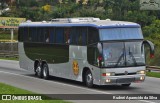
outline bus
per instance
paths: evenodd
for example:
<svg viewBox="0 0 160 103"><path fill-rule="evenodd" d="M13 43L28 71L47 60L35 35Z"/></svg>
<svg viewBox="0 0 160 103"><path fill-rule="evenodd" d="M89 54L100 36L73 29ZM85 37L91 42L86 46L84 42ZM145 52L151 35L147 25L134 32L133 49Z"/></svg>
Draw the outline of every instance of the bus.
<svg viewBox="0 0 160 103"><path fill-rule="evenodd" d="M87 87L91 87L94 85L115 85L130 86L131 83L142 83L145 79L146 64L145 49L146 45L150 52L150 56L153 57L154 55L154 44L150 41L144 39L142 33L140 24L130 22L122 21L113 21L109 19L103 20L98 19L100 18L89 17L79 18L61 18L53 19L50 21L35 22L29 21L20 24L18 31L18 36L19 44L18 42L19 54L19 60L20 68L32 71L37 76L40 78L47 79L51 76L63 78L83 82Z"/></svg>

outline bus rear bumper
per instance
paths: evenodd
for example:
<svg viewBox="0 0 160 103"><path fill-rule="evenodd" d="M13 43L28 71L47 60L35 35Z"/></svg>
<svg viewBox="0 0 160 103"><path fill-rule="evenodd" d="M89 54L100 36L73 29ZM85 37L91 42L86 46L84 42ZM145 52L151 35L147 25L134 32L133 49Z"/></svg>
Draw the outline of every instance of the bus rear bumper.
<svg viewBox="0 0 160 103"><path fill-rule="evenodd" d="M140 83L144 81L145 79L145 75L134 75L132 76L114 76L102 77L101 82L100 80L100 85L113 85L124 84L128 84L133 82L134 83Z"/></svg>

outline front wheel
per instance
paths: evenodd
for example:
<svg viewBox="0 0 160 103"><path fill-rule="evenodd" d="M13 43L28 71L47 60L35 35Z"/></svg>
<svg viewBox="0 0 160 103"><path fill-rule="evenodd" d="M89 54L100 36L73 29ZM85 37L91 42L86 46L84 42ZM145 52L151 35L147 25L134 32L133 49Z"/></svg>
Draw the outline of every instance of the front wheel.
<svg viewBox="0 0 160 103"><path fill-rule="evenodd" d="M49 69L47 64L45 63L43 66L43 78L47 80L48 78L49 80Z"/></svg>
<svg viewBox="0 0 160 103"><path fill-rule="evenodd" d="M86 86L90 88L93 87L93 78L92 74L90 70L88 70L85 75L85 82Z"/></svg>

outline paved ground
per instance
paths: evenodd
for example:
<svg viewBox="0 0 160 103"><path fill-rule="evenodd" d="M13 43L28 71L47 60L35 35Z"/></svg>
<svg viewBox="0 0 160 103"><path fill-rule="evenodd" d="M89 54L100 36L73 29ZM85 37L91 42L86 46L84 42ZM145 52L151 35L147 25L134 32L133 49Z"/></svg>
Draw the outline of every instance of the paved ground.
<svg viewBox="0 0 160 103"><path fill-rule="evenodd" d="M38 93L47 94L107 94L111 95L118 94L159 94L160 96L160 79L156 78L147 77L144 83L136 84L133 83L130 87L114 86L104 86L98 87L100 86L95 86L94 88L90 89L86 87L82 84L79 82L63 79L53 77L52 76L50 80L46 80L40 79L34 76L33 73L29 72L19 68L19 66L18 61L12 61L0 60L0 82L1 82L14 86L24 89L32 91ZM84 101L78 100L68 100L70 101L78 103L108 103L129 103L127 102L134 103L160 103L160 101L150 100L126 101L120 100L122 101L116 100L117 101L112 100L108 101L100 100L82 100ZM83 97L83 95L78 95L81 96ZM67 96L71 96L73 95L69 95ZM99 96L101 95L96 95Z"/></svg>

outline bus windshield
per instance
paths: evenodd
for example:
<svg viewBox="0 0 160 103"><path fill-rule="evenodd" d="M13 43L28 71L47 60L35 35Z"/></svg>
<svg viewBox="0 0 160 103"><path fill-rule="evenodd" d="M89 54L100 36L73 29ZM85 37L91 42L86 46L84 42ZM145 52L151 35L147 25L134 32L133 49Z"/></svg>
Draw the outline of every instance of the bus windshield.
<svg viewBox="0 0 160 103"><path fill-rule="evenodd" d="M142 36L141 28L137 28L139 27L135 28L115 28L101 29L99 31L100 35L100 39L101 41L110 40L119 40L134 39L143 39L143 34Z"/></svg>
<svg viewBox="0 0 160 103"><path fill-rule="evenodd" d="M142 42L137 42L137 41L135 42L121 42L103 43L103 51L104 63L104 67L121 67L138 66L144 66L145 64L144 50L142 49L145 49L141 46L142 44Z"/></svg>

